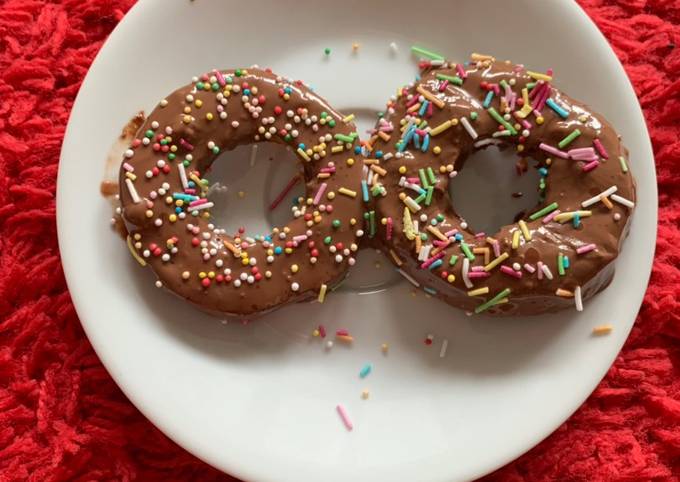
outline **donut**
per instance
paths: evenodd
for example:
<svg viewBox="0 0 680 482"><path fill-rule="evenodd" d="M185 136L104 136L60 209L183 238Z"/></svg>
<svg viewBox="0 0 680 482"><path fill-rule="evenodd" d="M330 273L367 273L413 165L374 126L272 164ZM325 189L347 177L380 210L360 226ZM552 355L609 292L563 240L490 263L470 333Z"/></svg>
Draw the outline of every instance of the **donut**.
<svg viewBox="0 0 680 482"><path fill-rule="evenodd" d="M628 154L615 130L603 117L554 87L552 71L542 73L485 55L473 54L471 61L462 64L446 62L440 55L421 62L421 76L392 97L365 147L366 162L373 168L370 184L376 217L382 224L377 240L406 279L432 296L469 312L497 315L529 315L555 311L570 307L583 308L583 301L606 287L613 277L614 263L629 228L629 221L635 202L635 183L628 166ZM456 210L449 196L449 184L473 152L493 145L514 150L521 159L533 162L540 175L539 205L496 233L474 232Z"/></svg>
<svg viewBox="0 0 680 482"><path fill-rule="evenodd" d="M126 151L120 168L119 179L122 214L128 228L127 244L132 255L141 265L149 265L157 277L156 286L165 288L208 312L231 315L256 315L290 303L317 298L322 303L327 293L341 281L354 263L359 239L363 234L362 203L358 195L362 172L360 162L354 162L354 145L359 142L352 116L343 116L301 82L290 80L263 69L251 68L211 72L172 92L151 112ZM214 205L205 175L220 153L238 146L271 141L288 147L296 153L305 183L306 195L292 206L292 219L287 225L273 228L271 233L249 235L242 228L232 234L212 222L210 212Z"/></svg>

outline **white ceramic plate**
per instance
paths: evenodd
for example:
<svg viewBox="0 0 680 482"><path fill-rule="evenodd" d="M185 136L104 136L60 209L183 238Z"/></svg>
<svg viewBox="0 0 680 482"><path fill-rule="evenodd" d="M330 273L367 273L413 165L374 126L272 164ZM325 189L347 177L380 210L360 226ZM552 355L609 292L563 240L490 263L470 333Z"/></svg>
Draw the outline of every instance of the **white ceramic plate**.
<svg viewBox="0 0 680 482"><path fill-rule="evenodd" d="M605 40L575 3L564 1L515 1L511 8L493 1L443 2L362 2L274 1L142 0L125 17L102 49L83 84L74 107L63 146L58 183L58 225L61 252L71 294L86 331L101 360L132 402L170 437L208 463L241 478L258 481L464 480L480 476L512 460L547 436L581 404L603 376L625 340L640 305L650 272L656 229L656 184L651 148L641 112L629 82ZM140 269L109 227L110 208L98 193L107 151L122 126L139 108L150 109L160 98L195 75L216 67L264 65L293 77L305 79L338 108L365 114L379 110L397 86L412 79L416 69L407 47L415 43L463 60L473 50L523 62L536 70L555 68L558 86L605 114L623 135L639 187L639 203L630 236L618 261L617 275L610 287L590 302L583 313L565 312L555 316L499 320L470 316L425 297L400 281L382 289L369 289L379 279L391 279L393 272L385 262L379 270L368 260L348 287L325 302L286 308L248 326L219 323L153 286L152 272ZM261 190L281 182L283 174L265 175L259 180L241 173L229 192L249 186L244 199L225 199L253 218L266 219L251 213L275 194ZM320 322L330 330L345 326L355 335L355 344L326 350L310 331ZM344 403L356 427L351 433L342 426L334 407ZM616 327L609 337L593 338L590 329L606 322ZM364 363L373 363L373 372L362 381L357 374ZM438 357L441 340L449 339L447 357ZM431 348L422 341L429 332L436 336ZM352 56L351 42L361 43L359 53ZM370 389L370 400L361 400L361 389ZM386 341L391 346L386 357L379 348ZM332 48L330 58L324 58L323 48ZM390 42L398 44L398 53L391 53Z"/></svg>

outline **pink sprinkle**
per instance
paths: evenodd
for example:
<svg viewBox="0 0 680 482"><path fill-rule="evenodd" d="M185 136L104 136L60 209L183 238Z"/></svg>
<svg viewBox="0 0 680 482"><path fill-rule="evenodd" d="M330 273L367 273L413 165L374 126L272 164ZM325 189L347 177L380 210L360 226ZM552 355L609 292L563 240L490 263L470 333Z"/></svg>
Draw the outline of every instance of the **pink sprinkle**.
<svg viewBox="0 0 680 482"><path fill-rule="evenodd" d="M327 187L327 183L322 183L319 188L313 200L313 205L318 205Z"/></svg>
<svg viewBox="0 0 680 482"><path fill-rule="evenodd" d="M431 117L433 114L433 103L431 102L429 103L428 103L426 115L427 117Z"/></svg>
<svg viewBox="0 0 680 482"><path fill-rule="evenodd" d="M185 190L184 188L184 193L193 195L196 194L196 189L192 188L186 188Z"/></svg>
<svg viewBox="0 0 680 482"><path fill-rule="evenodd" d="M456 236L454 235L458 233L458 230L454 228L444 233L444 234L447 238L449 237Z"/></svg>
<svg viewBox="0 0 680 482"><path fill-rule="evenodd" d="M577 160L591 160L595 154L595 150L589 146L585 148L577 148L569 150L567 153L570 159Z"/></svg>
<svg viewBox="0 0 680 482"><path fill-rule="evenodd" d="M415 132L417 135L425 137L424 136L428 133L424 130L420 129L416 129Z"/></svg>
<svg viewBox="0 0 680 482"><path fill-rule="evenodd" d="M318 329L319 333L322 338L325 338L327 333L325 328L323 325L319 325Z"/></svg>
<svg viewBox="0 0 680 482"><path fill-rule="evenodd" d="M483 266L474 266L470 268L470 272L481 272L485 271L485 270Z"/></svg>
<svg viewBox="0 0 680 482"><path fill-rule="evenodd" d="M222 74L219 70L216 69L213 71L217 79L219 85L221 86L225 86L226 84L225 78L224 78Z"/></svg>
<svg viewBox="0 0 680 482"><path fill-rule="evenodd" d="M510 109L514 111L515 107L517 99L517 94L513 92L510 99Z"/></svg>
<svg viewBox="0 0 680 482"><path fill-rule="evenodd" d="M386 239L389 240L392 238L393 226L393 221L391 217L388 217L387 220L386 235Z"/></svg>
<svg viewBox="0 0 680 482"><path fill-rule="evenodd" d="M492 90L493 90L495 95L498 96L500 95L500 88L498 84L493 84L492 86Z"/></svg>
<svg viewBox="0 0 680 482"><path fill-rule="evenodd" d="M533 265L529 264L530 263L525 263L523 266L526 271L530 273L534 273L536 270Z"/></svg>
<svg viewBox="0 0 680 482"><path fill-rule="evenodd" d="M447 80L443 80L445 81L441 82L438 90L441 92L444 92L449 83L449 81Z"/></svg>
<svg viewBox="0 0 680 482"><path fill-rule="evenodd" d="M134 172L134 167L129 164L130 163L124 162L122 165L125 170L129 172Z"/></svg>
<svg viewBox="0 0 680 482"><path fill-rule="evenodd" d="M485 237L485 233L484 232L480 232L476 234L475 233L475 238L483 238Z"/></svg>
<svg viewBox="0 0 680 482"><path fill-rule="evenodd" d="M536 84L534 88L529 92L529 99L533 99L535 97L540 93L542 93L542 90L545 83L543 80L539 80Z"/></svg>
<svg viewBox="0 0 680 482"><path fill-rule="evenodd" d="M561 158L568 159L569 157L567 153L554 147L544 143L540 143L539 146L540 149L553 155L557 156Z"/></svg>
<svg viewBox="0 0 680 482"><path fill-rule="evenodd" d="M320 169L320 172L323 173L332 173L336 172L336 168L334 167L327 167Z"/></svg>
<svg viewBox="0 0 680 482"><path fill-rule="evenodd" d="M489 272L485 272L473 271L475 272L470 272L469 271L468 276L470 279L481 278L485 278L490 276L490 274Z"/></svg>
<svg viewBox="0 0 680 482"><path fill-rule="evenodd" d="M336 336L349 336L349 331L346 329L340 329L336 330Z"/></svg>
<svg viewBox="0 0 680 482"><path fill-rule="evenodd" d="M533 128L533 125L525 119L520 119L516 116L518 119L520 123L525 129L530 130ZM514 112L517 114L518 111Z"/></svg>
<svg viewBox="0 0 680 482"><path fill-rule="evenodd" d="M445 241L440 240L436 239L437 240L433 240L433 245L439 247L447 246L451 243L450 242L449 240Z"/></svg>
<svg viewBox="0 0 680 482"><path fill-rule="evenodd" d="M515 271L513 268L506 265L501 265L500 270L505 274L511 276L518 279L522 278L522 272L520 271Z"/></svg>
<svg viewBox="0 0 680 482"><path fill-rule="evenodd" d="M407 102L406 107L409 108L418 103L419 101L419 96L415 95L417 96L413 96L413 98Z"/></svg>
<svg viewBox="0 0 680 482"><path fill-rule="evenodd" d="M342 405L338 404L336 408L338 413L344 424L347 429L347 430L351 431L353 429L353 425L345 409Z"/></svg>
<svg viewBox="0 0 680 482"><path fill-rule="evenodd" d="M587 244L589 245L582 246L576 249L577 254L583 254L587 253L596 249L596 244Z"/></svg>
<svg viewBox="0 0 680 482"><path fill-rule="evenodd" d="M602 158L607 159L609 158L608 153L605 148L604 146L598 138L593 139L593 144Z"/></svg>
<svg viewBox="0 0 680 482"><path fill-rule="evenodd" d="M550 88L546 83L546 87L542 96L538 102L536 109L540 111L541 110L542 110L546 102L550 95Z"/></svg>
<svg viewBox="0 0 680 482"><path fill-rule="evenodd" d="M584 172L588 172L591 171L599 166L599 162L598 160L594 160L590 162L582 167L582 171Z"/></svg>
<svg viewBox="0 0 680 482"><path fill-rule="evenodd" d="M182 147L189 151L193 151L194 147L194 146L186 141L182 138L181 138L179 142Z"/></svg>
<svg viewBox="0 0 680 482"><path fill-rule="evenodd" d="M441 252L436 255L428 259L421 264L421 269L425 269L427 268L433 263L437 260L442 258L443 257L445 253Z"/></svg>
<svg viewBox="0 0 680 482"><path fill-rule="evenodd" d="M379 129L380 131L385 132L392 132L394 129L393 124L392 126L390 122L389 124L383 124Z"/></svg>
<svg viewBox="0 0 680 482"><path fill-rule="evenodd" d="M546 224L552 221L561 211L558 209L557 209L542 219L542 223L545 224Z"/></svg>
<svg viewBox="0 0 680 482"><path fill-rule="evenodd" d="M493 249L495 257L497 257L501 255L500 244L496 239L492 244Z"/></svg>
<svg viewBox="0 0 680 482"><path fill-rule="evenodd" d="M538 279L541 280L543 279L543 264L540 260L537 265L538 267L537 274L538 272Z"/></svg>
<svg viewBox="0 0 680 482"><path fill-rule="evenodd" d="M304 235L298 235L293 237L293 241L297 243L299 243L308 239L308 236L303 234Z"/></svg>
<svg viewBox="0 0 680 482"><path fill-rule="evenodd" d="M406 181L412 184L420 185L420 179L416 177L408 177L410 178L406 178Z"/></svg>
<svg viewBox="0 0 680 482"><path fill-rule="evenodd" d="M208 199L199 199L189 203L189 207L192 207L204 204L208 202Z"/></svg>
<svg viewBox="0 0 680 482"><path fill-rule="evenodd" d="M467 73L463 68L461 64L456 64L456 70L459 76L464 79L467 78Z"/></svg>

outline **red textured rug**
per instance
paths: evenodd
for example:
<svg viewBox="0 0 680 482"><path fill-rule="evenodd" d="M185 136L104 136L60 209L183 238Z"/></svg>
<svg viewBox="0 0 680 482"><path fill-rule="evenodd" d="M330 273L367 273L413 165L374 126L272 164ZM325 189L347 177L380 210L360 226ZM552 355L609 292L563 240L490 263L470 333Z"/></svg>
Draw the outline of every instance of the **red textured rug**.
<svg viewBox="0 0 680 482"><path fill-rule="evenodd" d="M232 480L192 457L161 434L122 395L97 358L84 335L66 289L57 248L55 217L55 184L60 147L70 108L87 68L106 37L134 0L0 0L0 481L68 481L139 480L143 481ZM501 481L655 481L680 480L680 47L680 0L583 0L579 1L612 44L632 80L645 113L654 146L659 182L659 236L651 283L633 332L607 377L580 410L542 444L486 480Z"/></svg>

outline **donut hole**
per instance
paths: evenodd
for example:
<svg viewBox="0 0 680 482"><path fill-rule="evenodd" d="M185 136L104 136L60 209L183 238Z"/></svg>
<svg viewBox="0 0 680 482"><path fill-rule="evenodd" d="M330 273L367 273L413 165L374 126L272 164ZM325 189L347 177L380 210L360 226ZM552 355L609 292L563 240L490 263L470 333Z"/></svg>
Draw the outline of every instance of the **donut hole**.
<svg viewBox="0 0 680 482"><path fill-rule="evenodd" d="M486 149L475 152L465 160L464 166L449 183L449 193L454 211L467 222L469 229L476 233L481 232L492 234L498 231L502 226L513 223L523 215L539 204L539 187L540 176L531 159L523 161L511 149L499 150L495 145ZM520 176L517 163L529 165Z"/></svg>
<svg viewBox="0 0 680 482"><path fill-rule="evenodd" d="M305 193L301 167L294 153L285 146L272 143L259 143L250 145L239 146L232 150L223 152L214 162L206 176L211 186L209 197L215 204L211 211L214 222L229 233L234 233L240 228L244 228L249 235L268 234L274 226L284 226L292 219L291 207L294 201ZM274 208L270 209L272 204L296 174L300 178Z"/></svg>

